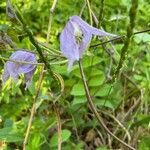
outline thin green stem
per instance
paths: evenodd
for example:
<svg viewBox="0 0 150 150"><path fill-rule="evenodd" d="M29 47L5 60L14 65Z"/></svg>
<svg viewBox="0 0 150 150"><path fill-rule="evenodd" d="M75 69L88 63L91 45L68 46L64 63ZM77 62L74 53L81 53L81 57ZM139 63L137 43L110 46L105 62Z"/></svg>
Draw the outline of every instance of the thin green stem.
<svg viewBox="0 0 150 150"><path fill-rule="evenodd" d="M100 7L99 15L98 19L99 23L98 21L98 26L96 27L100 28L101 27L102 19L103 21L104 8L104 1L106 0L101 0Z"/></svg>
<svg viewBox="0 0 150 150"><path fill-rule="evenodd" d="M27 64L36 65L40 65L40 66L45 64L43 63L36 63L23 61L19 61L8 58L0 56L1 61L2 60L9 61L20 64ZM52 62L49 64L54 65L64 64L68 62L68 60L64 60L60 61Z"/></svg>
<svg viewBox="0 0 150 150"><path fill-rule="evenodd" d="M44 43L40 42L37 43L41 46L41 47L45 49L49 52L53 54L56 54L61 55L62 53L62 52L57 50L53 48L48 47L48 45Z"/></svg>
<svg viewBox="0 0 150 150"><path fill-rule="evenodd" d="M86 6L86 1L84 0L84 3L80 11L79 16L81 17Z"/></svg>
<svg viewBox="0 0 150 150"><path fill-rule="evenodd" d="M61 148L62 142L62 131L61 127L62 129L61 125L62 127L61 122L60 113L56 105L54 103L54 110L56 115L57 125L58 139L58 150L59 150L63 149Z"/></svg>
<svg viewBox="0 0 150 150"><path fill-rule="evenodd" d="M57 0L54 0L52 6L50 10L49 21L47 35L47 40L46 41L48 45L49 42L50 34L52 21L54 10L56 6Z"/></svg>
<svg viewBox="0 0 150 150"><path fill-rule="evenodd" d="M107 41L106 41L96 44L91 45L90 48L95 47L101 46L101 45L109 43L115 41L125 38L127 37L124 35L122 36L120 36ZM133 35L142 34L140 33L150 32L150 29L145 29L147 30L137 31L139 32L134 32Z"/></svg>
<svg viewBox="0 0 150 150"><path fill-rule="evenodd" d="M134 148L123 141L113 134L107 127L97 111L97 110L94 104L90 95L90 94L86 80L83 70L82 65L80 60L78 61L79 65L80 72L82 79L82 80L84 87L86 95L87 100L90 106L90 108L93 113L97 119L97 120L99 123L104 129L108 134L121 143L125 146L132 150L135 150L135 148Z"/></svg>
<svg viewBox="0 0 150 150"><path fill-rule="evenodd" d="M93 25L92 14L92 12L89 0L85 0L87 4L89 12L90 20L90 24Z"/></svg>
<svg viewBox="0 0 150 150"><path fill-rule="evenodd" d="M121 54L120 58L119 63L115 72L113 79L114 79L118 76L123 65L123 61L124 62L126 57L126 53L127 53L131 38L133 34L133 28L134 30L136 16L138 5L138 0L132 0L132 5L129 12L130 22L127 28L127 33L126 37L127 37L125 40L124 45L121 50Z"/></svg>
<svg viewBox="0 0 150 150"><path fill-rule="evenodd" d="M2 60L9 61L21 64L25 64L38 65L44 65L44 63L36 63L23 61L19 61L7 58L3 57L0 56L1 61Z"/></svg>

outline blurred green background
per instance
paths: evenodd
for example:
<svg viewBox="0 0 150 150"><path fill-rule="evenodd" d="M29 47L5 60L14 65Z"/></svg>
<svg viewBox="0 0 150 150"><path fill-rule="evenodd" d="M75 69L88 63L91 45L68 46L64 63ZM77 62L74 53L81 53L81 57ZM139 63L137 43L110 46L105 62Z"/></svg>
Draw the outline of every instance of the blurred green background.
<svg viewBox="0 0 150 150"><path fill-rule="evenodd" d="M114 83L108 81L114 73L120 57L120 51L123 45L123 41L121 40L96 47L92 47L86 50L82 60L83 66L90 91L94 102L107 127L118 137L139 150L150 150L150 115L149 117L150 108L150 35L148 31L143 33L134 35L131 40L125 61L120 75ZM94 150L121 149L127 149L107 134L98 124L96 119L91 112L88 107L77 62L70 73L67 72L67 64L62 62L66 59L49 54L47 50L42 47L43 52L47 57L50 63L53 63L52 70L63 78L63 82L64 90L61 96L55 105L54 104L58 87L57 83L46 73L45 73L41 90L36 103L36 111L30 132L27 146L27 150L57 150L58 142L57 124L58 117L55 108L59 111L62 129L62 150ZM11 150L17 149L21 150L28 122L30 116L30 112L36 92L36 89L40 75L40 67L37 67L31 87L27 90L23 89L25 88L22 75L17 83L8 81L3 87L0 79L0 148ZM47 31L49 19L49 11L53 2L52 0L12 0L12 4L18 7L33 35L37 41L44 43L46 42ZM83 7L82 18L89 23L90 21L88 7L84 8L85 0L58 0L53 16L49 46L47 49L60 51L59 44L59 36L70 16L79 15ZM131 0L104 0L103 14L101 22L101 27L108 32L121 36L126 34L127 25L129 24L129 11L131 4ZM6 33L16 45L17 48L30 50L35 52L35 48L30 41L19 23L10 21L6 14L6 2L1 0L0 5L0 37ZM142 31L150 28L150 4L148 0L139 0L139 4L134 32ZM1 41L1 37L0 40L0 56L8 58L12 54L13 50L7 42ZM95 16L99 19L102 0L91 0L90 4ZM0 76L2 73L5 62L0 59ZM90 45L101 43L98 39L94 37ZM93 26L97 27L97 23L93 21ZM51 88L54 92L52 96ZM109 40L104 38L102 41Z"/></svg>

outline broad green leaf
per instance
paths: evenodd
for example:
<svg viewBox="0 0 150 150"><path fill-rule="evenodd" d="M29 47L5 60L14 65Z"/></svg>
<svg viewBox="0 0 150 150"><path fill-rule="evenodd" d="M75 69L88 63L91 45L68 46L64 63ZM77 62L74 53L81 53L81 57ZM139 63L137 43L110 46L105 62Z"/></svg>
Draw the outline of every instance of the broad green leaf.
<svg viewBox="0 0 150 150"><path fill-rule="evenodd" d="M72 89L71 94L72 95L77 96L81 96L85 95L85 93L84 89L83 84L79 82L80 83L75 84Z"/></svg>
<svg viewBox="0 0 150 150"><path fill-rule="evenodd" d="M63 130L62 130L61 134L62 142L66 142L70 137L71 136L71 132L69 130L65 129ZM55 134L54 134L50 140L50 147L54 147L58 145L58 133L57 133Z"/></svg>
<svg viewBox="0 0 150 150"><path fill-rule="evenodd" d="M149 150L150 148L150 136L146 136L148 137L143 137L139 142L139 148L137 149L142 150Z"/></svg>
<svg viewBox="0 0 150 150"><path fill-rule="evenodd" d="M93 67L92 69L91 67L91 72L90 76L100 76L104 74L102 70L98 69Z"/></svg>
<svg viewBox="0 0 150 150"><path fill-rule="evenodd" d="M99 86L103 83L105 79L104 75L100 75L102 76L95 76L90 79L88 83L89 86L92 87Z"/></svg>
<svg viewBox="0 0 150 150"><path fill-rule="evenodd" d="M13 131L12 127L8 127L0 129L0 140L3 140L7 142L18 142L23 140L23 135L20 133L16 131Z"/></svg>
<svg viewBox="0 0 150 150"><path fill-rule="evenodd" d="M83 68L87 68L88 67L93 66L101 62L103 60L96 56L92 56L86 57L88 56L84 57L83 61L82 65L83 63Z"/></svg>
<svg viewBox="0 0 150 150"><path fill-rule="evenodd" d="M72 105L81 104L86 102L86 97L84 96L75 96L73 100Z"/></svg>
<svg viewBox="0 0 150 150"><path fill-rule="evenodd" d="M144 78L142 77L144 76L135 74L134 77L136 80L142 80Z"/></svg>
<svg viewBox="0 0 150 150"><path fill-rule="evenodd" d="M31 136L27 146L27 150L31 150L29 149L36 150L40 150L40 146L45 142L45 138L44 135L43 135L40 133L35 133L35 134Z"/></svg>
<svg viewBox="0 0 150 150"><path fill-rule="evenodd" d="M144 115L141 116L140 115L138 119L137 117L138 120L133 123L131 127L140 126L144 125L148 126L148 125L150 122L150 116Z"/></svg>
<svg viewBox="0 0 150 150"><path fill-rule="evenodd" d="M105 84L107 85L104 85L98 88L93 88L91 89L91 93L95 95L93 96L98 96L102 97L107 96L112 92L112 88L111 85Z"/></svg>
<svg viewBox="0 0 150 150"><path fill-rule="evenodd" d="M98 64L103 60L96 56L85 56L83 60L82 58L82 65L84 69L90 67L94 66ZM79 66L78 66L77 62L75 62L73 67L72 70L72 71L77 70L79 70Z"/></svg>
<svg viewBox="0 0 150 150"><path fill-rule="evenodd" d="M137 34L134 38L134 39L136 43L145 42L150 42L150 35L147 33L140 33L142 34Z"/></svg>
<svg viewBox="0 0 150 150"><path fill-rule="evenodd" d="M96 106L107 107L111 109L114 109L115 108L112 102L111 103L112 100L105 99L107 100L103 99L97 99L93 101L95 102L94 103Z"/></svg>

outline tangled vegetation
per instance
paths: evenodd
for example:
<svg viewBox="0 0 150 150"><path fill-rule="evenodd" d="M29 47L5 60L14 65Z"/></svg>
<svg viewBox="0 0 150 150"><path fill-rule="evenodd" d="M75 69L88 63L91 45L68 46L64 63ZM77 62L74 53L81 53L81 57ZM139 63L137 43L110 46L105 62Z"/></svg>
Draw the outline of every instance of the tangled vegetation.
<svg viewBox="0 0 150 150"><path fill-rule="evenodd" d="M0 91L0 149L5 150L15 150L13 149L25 150L111 150L117 149L124 150L128 149L137 150L150 150L150 61L150 4L148 0L70 0L10 0L1 0L0 5ZM83 19L74 22L73 27L65 28L67 23L71 25L71 16L78 16ZM75 35L69 35L73 29L80 35L77 43L73 43ZM60 41L60 36L64 29L66 34ZM82 43L86 44L84 48L84 53L81 52ZM76 46L78 49L80 56L76 57ZM68 61L73 61L68 70ZM108 33L101 37L103 30ZM114 36L107 36L110 32ZM86 21L89 25L83 25ZM73 45L69 51L71 43ZM63 49L60 45L63 45Z"/></svg>

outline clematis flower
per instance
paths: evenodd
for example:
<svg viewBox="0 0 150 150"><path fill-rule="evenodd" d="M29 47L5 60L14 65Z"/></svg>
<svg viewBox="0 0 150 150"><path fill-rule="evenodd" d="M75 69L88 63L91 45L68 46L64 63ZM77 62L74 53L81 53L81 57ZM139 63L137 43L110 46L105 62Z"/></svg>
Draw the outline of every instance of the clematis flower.
<svg viewBox="0 0 150 150"><path fill-rule="evenodd" d="M4 71L2 75L2 82L5 83L8 79L10 76L14 81L18 81L16 80L18 79L20 74L24 74L26 86L27 89L31 83L32 79L32 77L36 68L36 65L32 64L22 63L20 62L24 62L37 63L36 58L34 54L26 51L25 51L20 50L15 52L10 56L10 60L13 60L11 61L7 61L4 67Z"/></svg>
<svg viewBox="0 0 150 150"><path fill-rule="evenodd" d="M84 51L88 46L91 40L93 35L96 35L101 37L104 36L115 36L115 35L108 33L102 30L100 30L96 28L91 26L80 18L79 16L72 16L67 23L60 36L60 48L65 57L68 59L68 69L69 71L75 61L77 60L78 61L82 56Z"/></svg>

